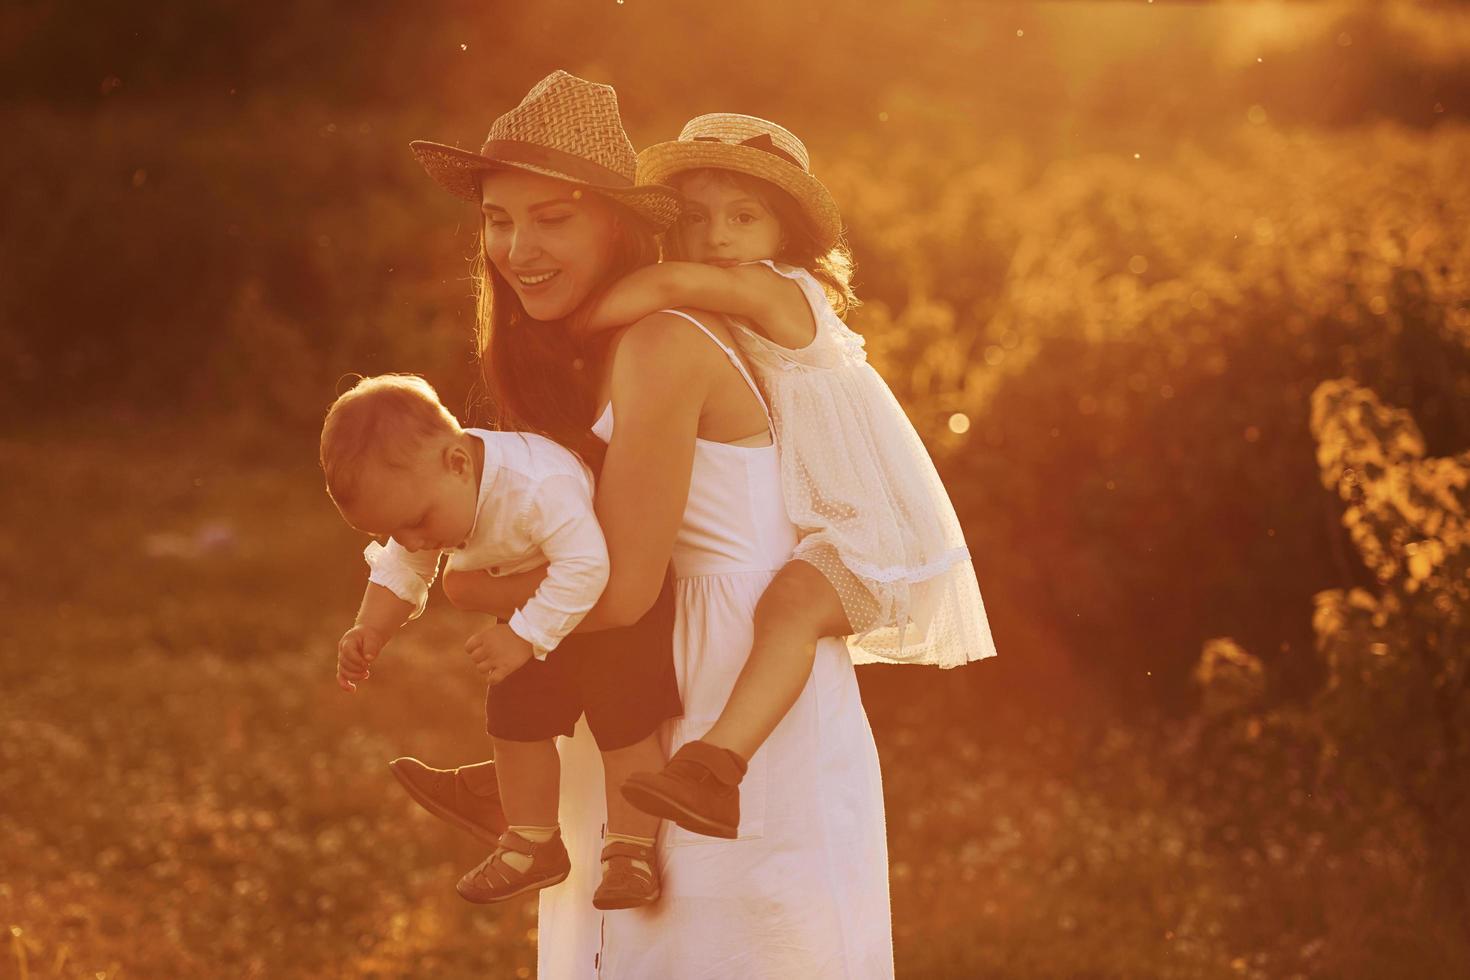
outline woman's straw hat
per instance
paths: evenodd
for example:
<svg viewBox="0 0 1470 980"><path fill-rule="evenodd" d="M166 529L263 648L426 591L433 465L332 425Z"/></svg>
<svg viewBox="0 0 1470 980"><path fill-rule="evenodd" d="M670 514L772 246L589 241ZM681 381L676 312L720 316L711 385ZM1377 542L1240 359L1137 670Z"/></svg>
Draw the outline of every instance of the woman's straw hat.
<svg viewBox="0 0 1470 980"><path fill-rule="evenodd" d="M409 146L428 174L457 197L477 203L481 200L480 176L488 171L512 169L543 175L586 187L634 212L658 230L668 226L681 210L677 196L666 187L637 184L637 157L621 123L615 91L611 86L589 82L559 69L538 82L516 108L495 119L479 153L427 141L414 141Z"/></svg>
<svg viewBox="0 0 1470 980"><path fill-rule="evenodd" d="M653 145L638 155L637 179L644 183L666 183L678 173L701 168L722 168L766 180L792 196L800 206L821 249L833 248L841 238L841 218L834 200L824 185L811 174L809 156L803 143L787 129L767 120L742 114L714 113L699 116L686 123L677 140Z"/></svg>

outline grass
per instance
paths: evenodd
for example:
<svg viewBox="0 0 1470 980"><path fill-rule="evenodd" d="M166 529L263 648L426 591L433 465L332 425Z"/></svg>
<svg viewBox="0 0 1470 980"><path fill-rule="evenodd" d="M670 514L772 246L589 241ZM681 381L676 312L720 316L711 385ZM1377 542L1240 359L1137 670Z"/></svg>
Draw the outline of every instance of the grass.
<svg viewBox="0 0 1470 980"><path fill-rule="evenodd" d="M309 445L270 450L232 436L186 428L109 438L40 436L0 441L8 528L0 562L10 599L0 657L0 924L7 945L0 977L412 977L529 976L534 972L535 902L481 909L460 901L451 885L484 848L418 810L393 783L384 763L406 753L444 764L480 759L487 751L478 678L458 649L471 621L439 602L396 643L358 695L343 695L332 682L333 648L361 589L360 541L338 521L321 492ZM883 759L888 801L896 948L899 976L1130 977L1451 976L1470 965L1464 939L1419 895L1412 844L1391 835L1351 852L1307 835L1228 834L1205 801L1178 793L1177 730L1115 720L1081 720L1007 702L1003 672L989 663L957 674L872 667L860 672ZM1278 804L1265 795L1262 824L1271 826Z"/></svg>

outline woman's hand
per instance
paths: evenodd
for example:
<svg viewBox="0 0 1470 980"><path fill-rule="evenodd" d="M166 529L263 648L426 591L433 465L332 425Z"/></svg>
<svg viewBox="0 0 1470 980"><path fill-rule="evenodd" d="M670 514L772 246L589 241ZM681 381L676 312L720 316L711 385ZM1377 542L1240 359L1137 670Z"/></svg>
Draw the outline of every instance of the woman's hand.
<svg viewBox="0 0 1470 980"><path fill-rule="evenodd" d="M451 603L460 610L487 613L504 622L531 598L547 574L548 566L541 566L530 571L502 576L494 576L483 570L447 570L442 579L443 591Z"/></svg>
<svg viewBox="0 0 1470 980"><path fill-rule="evenodd" d="M507 624L495 624L471 636L465 645L466 652L477 668L492 686L503 681L527 662L534 657L532 644L514 633Z"/></svg>

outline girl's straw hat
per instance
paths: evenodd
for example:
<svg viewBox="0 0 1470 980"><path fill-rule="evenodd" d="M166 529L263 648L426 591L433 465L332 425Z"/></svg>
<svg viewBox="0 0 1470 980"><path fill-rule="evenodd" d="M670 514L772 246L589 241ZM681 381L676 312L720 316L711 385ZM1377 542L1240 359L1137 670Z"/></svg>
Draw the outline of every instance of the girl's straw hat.
<svg viewBox="0 0 1470 980"><path fill-rule="evenodd" d="M427 141L413 141L409 147L430 176L459 198L478 203L481 199L480 180L484 172L507 169L526 171L584 186L632 211L657 229L665 228L677 217L680 207L677 195L664 187L636 183L637 157L620 121L615 91L611 86L593 83L559 70L542 79L515 108L495 120L479 153Z"/></svg>
<svg viewBox="0 0 1470 980"><path fill-rule="evenodd" d="M722 168L766 180L792 196L801 207L821 248L835 247L841 236L841 219L836 204L825 186L811 174L807 149L795 135L775 123L754 116L726 113L700 115L686 123L677 140L653 145L638 155L638 180L647 183L666 183L679 172L705 168Z"/></svg>

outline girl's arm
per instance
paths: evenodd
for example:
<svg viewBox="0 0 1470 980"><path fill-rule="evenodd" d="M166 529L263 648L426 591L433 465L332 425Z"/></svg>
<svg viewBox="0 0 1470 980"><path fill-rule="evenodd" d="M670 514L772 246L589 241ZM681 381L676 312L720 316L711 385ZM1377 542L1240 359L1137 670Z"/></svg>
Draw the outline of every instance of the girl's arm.
<svg viewBox="0 0 1470 980"><path fill-rule="evenodd" d="M790 285L783 289L784 279L758 263L727 268L692 262L669 261L636 270L613 284L596 303L579 328L591 332L625 326L665 309L687 307L728 314L761 324L773 319L783 295L789 302Z"/></svg>

